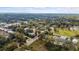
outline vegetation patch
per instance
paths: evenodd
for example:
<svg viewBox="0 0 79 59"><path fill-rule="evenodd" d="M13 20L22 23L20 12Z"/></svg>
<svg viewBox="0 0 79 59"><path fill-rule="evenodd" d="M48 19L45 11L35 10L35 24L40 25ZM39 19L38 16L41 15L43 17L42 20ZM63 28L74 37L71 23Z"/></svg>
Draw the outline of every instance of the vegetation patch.
<svg viewBox="0 0 79 59"><path fill-rule="evenodd" d="M57 33L60 35L68 36L69 37L79 34L79 31L72 31L65 29L63 29L59 28Z"/></svg>

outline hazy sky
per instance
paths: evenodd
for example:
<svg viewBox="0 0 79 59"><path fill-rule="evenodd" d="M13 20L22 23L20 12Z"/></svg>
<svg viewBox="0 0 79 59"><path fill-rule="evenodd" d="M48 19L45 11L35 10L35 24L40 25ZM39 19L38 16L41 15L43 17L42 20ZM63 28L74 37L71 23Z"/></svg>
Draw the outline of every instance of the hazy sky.
<svg viewBox="0 0 79 59"><path fill-rule="evenodd" d="M74 8L66 7L0 7L0 13L77 13L78 15L79 11L79 8L78 8L74 7L76 8L72 7Z"/></svg>

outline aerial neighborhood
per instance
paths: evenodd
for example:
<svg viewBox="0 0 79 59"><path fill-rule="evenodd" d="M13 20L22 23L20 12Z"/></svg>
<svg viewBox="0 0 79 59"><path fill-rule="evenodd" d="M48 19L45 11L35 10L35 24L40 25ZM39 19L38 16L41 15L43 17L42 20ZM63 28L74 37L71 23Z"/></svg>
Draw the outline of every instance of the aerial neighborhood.
<svg viewBox="0 0 79 59"><path fill-rule="evenodd" d="M59 17L61 16L49 16L49 15L45 17L44 15L39 16L39 15L34 14L33 16L31 15L32 17L29 18L27 14L27 19L25 18L21 18L19 21L19 18L16 22L16 20L7 20L0 22L0 50L3 51L74 51L72 50L76 51L79 50L79 20L77 19L73 19L74 16L71 17L73 18L70 18L65 16ZM34 16L36 15L37 17Z"/></svg>

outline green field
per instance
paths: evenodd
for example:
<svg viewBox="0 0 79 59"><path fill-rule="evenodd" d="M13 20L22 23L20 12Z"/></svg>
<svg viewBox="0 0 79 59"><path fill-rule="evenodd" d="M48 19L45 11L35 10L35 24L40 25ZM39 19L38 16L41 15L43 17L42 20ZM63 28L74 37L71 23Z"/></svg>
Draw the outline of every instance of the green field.
<svg viewBox="0 0 79 59"><path fill-rule="evenodd" d="M67 29L64 29L58 28L58 30L57 34L67 36L69 37L79 34L79 31L71 31Z"/></svg>

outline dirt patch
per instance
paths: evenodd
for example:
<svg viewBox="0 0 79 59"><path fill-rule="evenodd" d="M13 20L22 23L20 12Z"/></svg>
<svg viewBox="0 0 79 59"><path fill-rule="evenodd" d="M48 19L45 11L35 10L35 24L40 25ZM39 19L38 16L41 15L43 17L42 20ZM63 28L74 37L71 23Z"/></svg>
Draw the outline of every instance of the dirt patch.
<svg viewBox="0 0 79 59"><path fill-rule="evenodd" d="M38 40L36 41L32 44L28 47L30 47L32 51L47 51L47 50L45 46L45 42L41 40Z"/></svg>

